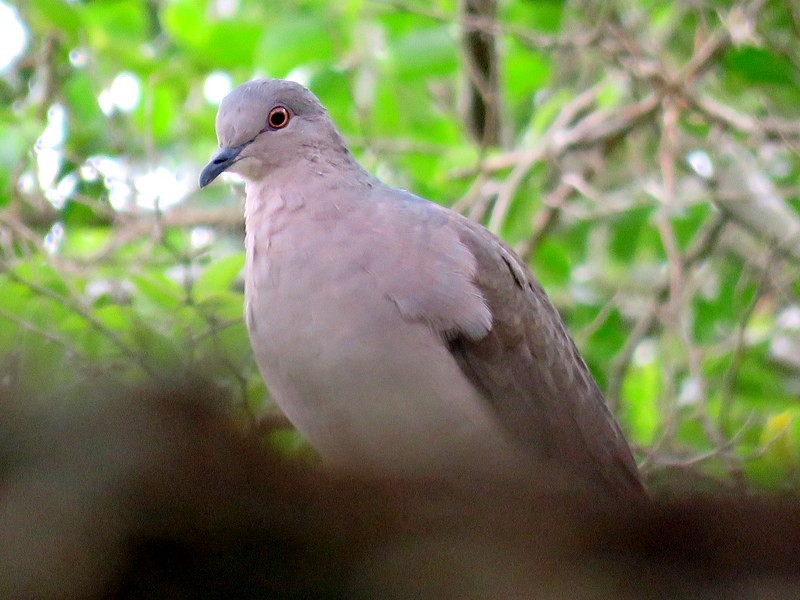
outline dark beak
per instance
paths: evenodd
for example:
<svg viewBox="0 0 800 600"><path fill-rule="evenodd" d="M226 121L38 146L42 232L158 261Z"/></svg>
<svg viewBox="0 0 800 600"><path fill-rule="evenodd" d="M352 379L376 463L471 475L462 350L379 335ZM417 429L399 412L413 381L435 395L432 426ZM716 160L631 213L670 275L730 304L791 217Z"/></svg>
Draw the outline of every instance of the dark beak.
<svg viewBox="0 0 800 600"><path fill-rule="evenodd" d="M235 162L238 156L247 144L243 144L235 147L223 147L212 157L210 161L201 173L199 181L200 187L202 188L208 185Z"/></svg>

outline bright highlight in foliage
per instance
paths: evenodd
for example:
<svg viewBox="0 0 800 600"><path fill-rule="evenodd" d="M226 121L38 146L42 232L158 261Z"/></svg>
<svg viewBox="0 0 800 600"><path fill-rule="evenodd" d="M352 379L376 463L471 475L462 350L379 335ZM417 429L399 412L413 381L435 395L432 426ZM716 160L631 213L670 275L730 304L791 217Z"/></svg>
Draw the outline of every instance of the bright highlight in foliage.
<svg viewBox="0 0 800 600"><path fill-rule="evenodd" d="M27 33L20 21L18 15L14 9L4 2L0 2L0 73L7 69L23 52L27 44Z"/></svg>

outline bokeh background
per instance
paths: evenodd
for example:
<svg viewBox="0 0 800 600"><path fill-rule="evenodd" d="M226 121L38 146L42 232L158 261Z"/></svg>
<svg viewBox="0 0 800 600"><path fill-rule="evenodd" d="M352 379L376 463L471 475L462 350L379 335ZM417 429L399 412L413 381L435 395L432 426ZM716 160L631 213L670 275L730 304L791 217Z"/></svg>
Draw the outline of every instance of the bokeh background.
<svg viewBox="0 0 800 600"><path fill-rule="evenodd" d="M800 454L800 4L778 0L607 0L344 0L333 3L317 0L24 0L0 3L0 387L22 386L34 403L63 410L61 399L109 380L136 382L166 371L200 369L235 398L243 426L257 428L276 414L252 359L242 316L242 186L233 177L200 192L197 175L216 146L213 125L216 106L231 87L257 76L286 77L308 85L322 99L364 167L388 181L461 211L502 236L524 257L554 300L635 448L636 456L651 486L680 481L694 487L797 488ZM284 430L271 435L287 449L303 448L296 436Z"/></svg>

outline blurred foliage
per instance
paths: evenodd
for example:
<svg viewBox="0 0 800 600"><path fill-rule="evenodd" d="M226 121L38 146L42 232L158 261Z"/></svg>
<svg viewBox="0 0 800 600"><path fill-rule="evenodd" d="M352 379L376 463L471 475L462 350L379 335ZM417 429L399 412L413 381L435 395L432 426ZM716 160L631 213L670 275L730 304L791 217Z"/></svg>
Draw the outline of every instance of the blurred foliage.
<svg viewBox="0 0 800 600"><path fill-rule="evenodd" d="M203 368L240 397L241 414L254 423L272 409L253 362L242 318L242 234L240 185L196 189L197 175L216 145L213 124L220 91L256 76L290 77L307 84L320 97L366 167L388 181L458 209L502 234L524 256L561 311L630 437L652 484L679 474L698 484L797 486L800 463L800 308L797 278L800 241L800 7L780 1L622 2L502 0L492 21L461 16L457 0L293 0L279 3L256 0L20 0L13 8L28 37L23 51L0 74L0 386L15 381L57 402L65 389L89 387L101 377L137 380L166 369ZM498 148L480 148L469 140L461 100L469 77L461 31L484 29L498 47L503 140Z"/></svg>

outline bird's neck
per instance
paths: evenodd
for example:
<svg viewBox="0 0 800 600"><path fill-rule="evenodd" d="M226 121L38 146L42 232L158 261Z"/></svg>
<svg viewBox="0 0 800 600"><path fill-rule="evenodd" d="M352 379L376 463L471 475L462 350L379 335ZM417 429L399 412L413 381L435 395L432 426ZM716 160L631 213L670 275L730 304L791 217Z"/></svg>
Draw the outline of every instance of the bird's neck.
<svg viewBox="0 0 800 600"><path fill-rule="evenodd" d="M348 154L348 159L322 161L304 157L297 160L290 169L277 169L267 176L257 180L246 179L246 201L245 214L247 219L271 220L280 214L302 212L304 219L318 217L327 219L332 212L343 213L357 208L357 204L378 181L366 171ZM360 193L352 188L359 188Z"/></svg>

